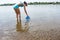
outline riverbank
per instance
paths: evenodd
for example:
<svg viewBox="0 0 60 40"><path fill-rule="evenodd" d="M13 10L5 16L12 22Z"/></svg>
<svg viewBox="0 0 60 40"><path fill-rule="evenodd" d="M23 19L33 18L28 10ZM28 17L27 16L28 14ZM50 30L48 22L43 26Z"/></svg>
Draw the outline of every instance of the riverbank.
<svg viewBox="0 0 60 40"><path fill-rule="evenodd" d="M48 31L40 30L39 29L35 31L22 32L17 32L10 30L11 31L7 30L7 32L5 29L4 34L0 34L0 40L60 40L60 29L52 29ZM2 33L1 30L0 32Z"/></svg>

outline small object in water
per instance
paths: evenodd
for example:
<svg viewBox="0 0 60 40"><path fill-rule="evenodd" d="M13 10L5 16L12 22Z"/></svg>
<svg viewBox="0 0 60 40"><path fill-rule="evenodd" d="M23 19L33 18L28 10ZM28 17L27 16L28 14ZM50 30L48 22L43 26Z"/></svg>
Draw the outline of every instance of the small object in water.
<svg viewBox="0 0 60 40"><path fill-rule="evenodd" d="M26 22L29 22L30 21L30 17L28 15L26 18Z"/></svg>
<svg viewBox="0 0 60 40"><path fill-rule="evenodd" d="M27 15L26 19L30 19L29 15L28 17Z"/></svg>

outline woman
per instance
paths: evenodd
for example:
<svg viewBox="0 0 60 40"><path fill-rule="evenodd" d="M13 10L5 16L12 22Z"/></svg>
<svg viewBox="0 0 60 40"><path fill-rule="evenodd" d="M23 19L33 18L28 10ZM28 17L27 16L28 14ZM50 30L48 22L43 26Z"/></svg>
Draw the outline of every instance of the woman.
<svg viewBox="0 0 60 40"><path fill-rule="evenodd" d="M29 18L29 17L26 10L27 3L25 1L22 3L16 4L14 5L14 9L16 14L17 20L17 22L19 18L21 21L21 15L19 7L24 7L24 10L28 18Z"/></svg>

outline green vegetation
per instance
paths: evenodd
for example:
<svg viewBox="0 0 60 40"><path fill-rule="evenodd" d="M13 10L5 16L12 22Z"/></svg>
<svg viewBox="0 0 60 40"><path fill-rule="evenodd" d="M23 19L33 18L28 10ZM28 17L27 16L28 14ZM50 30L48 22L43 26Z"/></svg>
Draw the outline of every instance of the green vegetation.
<svg viewBox="0 0 60 40"><path fill-rule="evenodd" d="M5 4L0 4L0 6L11 6L15 4L16 3L10 4L12 3L9 3Z"/></svg>
<svg viewBox="0 0 60 40"><path fill-rule="evenodd" d="M60 2L31 2L27 4L31 5L40 4L60 4Z"/></svg>
<svg viewBox="0 0 60 40"><path fill-rule="evenodd" d="M44 4L60 4L60 2L31 2L27 4L29 5L33 5ZM11 6L15 4L16 3L11 4L13 3L9 3L5 4L0 4L0 6Z"/></svg>

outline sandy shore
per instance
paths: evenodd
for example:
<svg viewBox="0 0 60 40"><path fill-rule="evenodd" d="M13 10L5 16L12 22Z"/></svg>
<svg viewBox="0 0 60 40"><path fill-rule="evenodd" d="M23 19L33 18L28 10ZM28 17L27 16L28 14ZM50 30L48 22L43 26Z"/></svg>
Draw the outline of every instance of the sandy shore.
<svg viewBox="0 0 60 40"><path fill-rule="evenodd" d="M27 26L26 28L23 27L24 29L22 29L22 25L23 23L21 24L21 23L18 23L17 24L15 22L10 22L8 23L8 22L6 24L2 25L2 27L0 28L0 40L60 40L60 26L59 23L57 23L54 21L52 22L53 21L45 22L45 21L43 22L43 21L37 21L37 22L35 22L34 21L30 23L30 22L26 24L24 26ZM30 25L29 25L30 24Z"/></svg>
<svg viewBox="0 0 60 40"><path fill-rule="evenodd" d="M17 23L16 25L16 22L6 22L6 24L1 25L0 32L0 40L60 40L60 24L59 26L60 22L50 21L35 21L37 22L31 21L31 24L30 22L24 25L24 26L28 26L27 27L23 27L22 24L24 23ZM23 28L25 29L22 29Z"/></svg>
<svg viewBox="0 0 60 40"><path fill-rule="evenodd" d="M58 29L52 29L45 31L47 30L40 30L40 29L33 31L30 30L26 31L21 31L23 30L19 31L16 31L16 29L12 29L8 30L10 29L0 30L0 40L60 40L60 28L56 28Z"/></svg>

